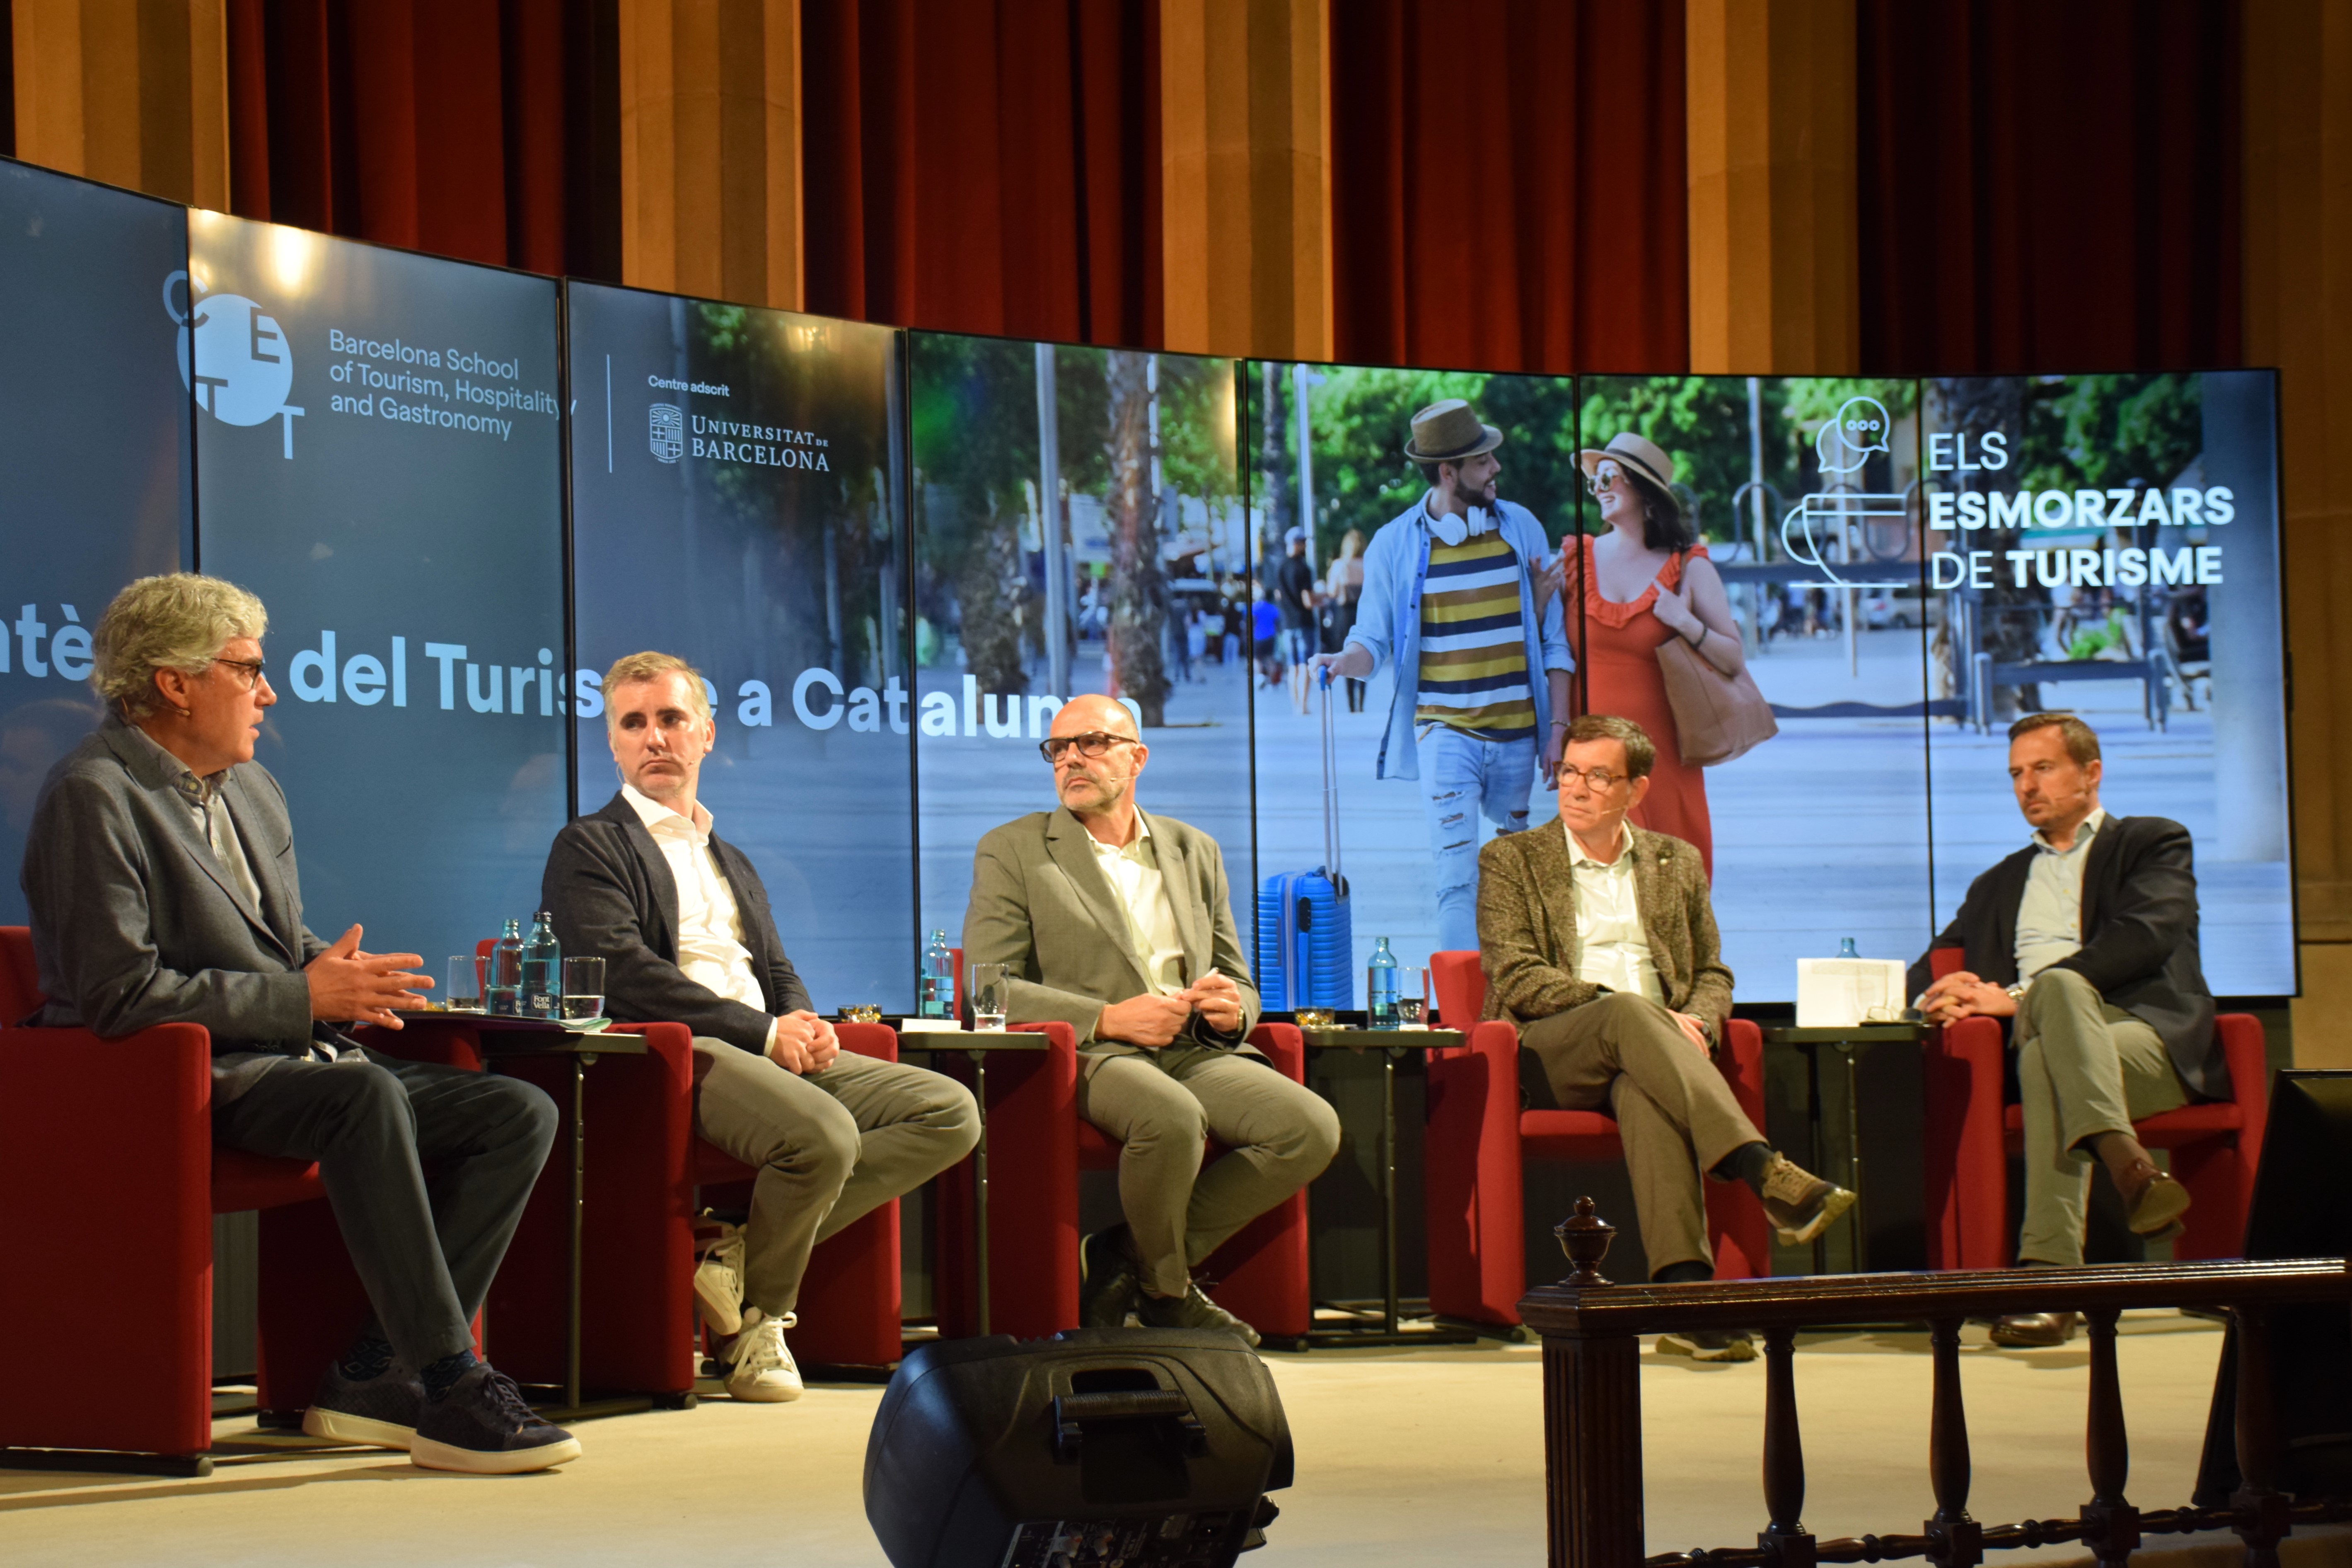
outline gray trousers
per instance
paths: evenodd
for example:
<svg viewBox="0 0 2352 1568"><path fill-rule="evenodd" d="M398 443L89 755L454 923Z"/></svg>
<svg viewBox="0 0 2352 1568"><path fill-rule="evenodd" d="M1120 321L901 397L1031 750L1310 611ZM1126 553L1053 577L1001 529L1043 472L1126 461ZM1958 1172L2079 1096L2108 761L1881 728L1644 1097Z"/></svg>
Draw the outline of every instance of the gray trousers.
<svg viewBox="0 0 2352 1568"><path fill-rule="evenodd" d="M470 1325L502 1258L558 1129L557 1109L542 1090L513 1079L368 1053L361 1059L278 1062L213 1115L216 1141L257 1154L316 1161L341 1232L375 1313L367 1331L381 1333L413 1370L472 1346Z"/></svg>
<svg viewBox="0 0 2352 1568"><path fill-rule="evenodd" d="M1692 1043L1663 1005L1635 994L1613 993L1523 1026L1520 1042L1538 1057L1560 1109L1611 1111L1618 1125L1632 1183L1644 1251L1653 1275L1675 1262L1711 1262L1701 1176L1738 1148L1764 1139L1741 1110L1728 1083L1708 1056Z"/></svg>
<svg viewBox="0 0 2352 1568"><path fill-rule="evenodd" d="M2106 1002L2088 979L2072 970L2051 969L2037 976L2023 994L2015 1026L2023 1128L2025 1200L2019 1258L2064 1266L2080 1266L2094 1151L2080 1146L2107 1131L2130 1132L2133 1121L2187 1104L2188 1096L2160 1037L2149 1025Z"/></svg>
<svg viewBox="0 0 2352 1568"><path fill-rule="evenodd" d="M843 1051L822 1071L799 1076L765 1057L713 1038L695 1037L694 1122L698 1136L758 1171L745 1237L745 1301L771 1317L793 1312L813 1247L887 1201L913 1189L965 1156L977 1143L980 1123L971 1095L961 1085L936 1072Z"/></svg>
<svg viewBox="0 0 2352 1568"><path fill-rule="evenodd" d="M1121 1203L1146 1288L1161 1296L1181 1296L1189 1287L1192 1268L1253 1218L1279 1204L1322 1172L1339 1149L1339 1125L1330 1104L1253 1055L1198 1047L1172 1046L1145 1054L1099 1057L1087 1063L1076 1090L1079 1114L1122 1144L1118 1172ZM1204 1137L1213 1136L1229 1151L1203 1173Z"/></svg>

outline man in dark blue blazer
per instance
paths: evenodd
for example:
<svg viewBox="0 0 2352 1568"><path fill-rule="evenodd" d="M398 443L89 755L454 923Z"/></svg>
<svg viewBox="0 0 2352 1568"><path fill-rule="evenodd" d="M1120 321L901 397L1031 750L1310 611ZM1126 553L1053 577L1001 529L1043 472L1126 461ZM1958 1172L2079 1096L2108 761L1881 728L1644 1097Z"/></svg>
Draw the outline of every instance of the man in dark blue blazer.
<svg viewBox="0 0 2352 1568"><path fill-rule="evenodd" d="M694 1278L699 1311L720 1342L729 1394L740 1400L780 1403L799 1397L803 1384L785 1342L813 1246L963 1158L977 1143L979 1117L971 1093L951 1079L911 1066L841 1053L834 1027L816 1013L782 944L761 880L745 855L715 835L711 813L697 800L700 765L716 740L709 698L699 673L676 656L646 651L617 660L602 680L606 732L623 787L604 807L568 825L553 842L543 876L542 899L565 952L605 957L607 1011L625 1022L684 1022L693 1032L696 1132L759 1172L745 1224L716 1226Z"/></svg>
<svg viewBox="0 0 2352 1568"><path fill-rule="evenodd" d="M168 1022L197 1023L210 1031L214 1137L221 1145L315 1163L375 1315L327 1373L304 1421L313 1436L408 1450L421 1467L485 1473L534 1471L577 1456L578 1441L532 1414L511 1382L475 1357L471 1326L549 1151L557 1118L546 1095L516 1080L366 1051L330 1026L349 1020L400 1028L394 1009L423 1005L418 954L362 952L356 924L331 945L305 926L289 819L278 782L253 758L255 737L275 699L262 657L267 614L256 596L221 579L179 574L134 581L110 604L95 630L93 679L109 716L47 779L27 837L22 877L45 1007L31 1022L121 1036Z"/></svg>
<svg viewBox="0 0 2352 1568"><path fill-rule="evenodd" d="M2024 1124L2026 1199L2018 1257L2023 1265L2078 1266L2093 1158L2106 1166L2122 1194L2132 1231L2150 1237L2171 1232L2189 1203L2186 1189L2155 1164L2133 1133L2133 1121L2230 1091L2199 956L2197 900L2189 832L2179 823L2155 816L2109 816L2098 803L2103 764L2095 732L2073 715L2037 712L2011 726L2009 775L2034 841L1978 877L1936 947L1962 949L1961 969L1934 980L1927 954L1911 967L1910 985L1931 1021L1948 1024L1971 1016L2011 1019ZM2001 1320L1995 1341L2021 1346L2063 1343L2073 1332L2072 1312Z"/></svg>

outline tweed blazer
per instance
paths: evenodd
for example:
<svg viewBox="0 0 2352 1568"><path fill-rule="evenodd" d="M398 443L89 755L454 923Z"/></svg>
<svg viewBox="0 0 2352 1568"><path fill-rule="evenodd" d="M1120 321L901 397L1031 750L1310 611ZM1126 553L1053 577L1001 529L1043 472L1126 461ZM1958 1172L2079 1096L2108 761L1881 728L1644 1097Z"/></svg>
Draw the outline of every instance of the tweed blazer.
<svg viewBox="0 0 2352 1568"><path fill-rule="evenodd" d="M278 782L257 762L231 766L218 786L261 895L257 908L222 867L173 783L180 770L121 718L110 716L50 772L31 821L21 874L41 988L49 1000L32 1021L48 1026L86 1027L110 1038L163 1023L194 1023L209 1030L213 1054L304 1055L315 1040L341 1044L341 1036L311 1020L306 964L327 946L305 926L289 814Z"/></svg>
<svg viewBox="0 0 2352 1568"><path fill-rule="evenodd" d="M1580 950L1570 856L1564 826L1557 821L1495 838L1481 850L1477 915L1481 963L1487 983L1484 1016L1529 1024L1593 1000L1607 989L1577 976ZM1718 1049L1732 1002L1733 974L1723 963L1707 880L1698 849L1684 840L1629 826L1636 902L1667 1006L1702 1020Z"/></svg>
<svg viewBox="0 0 2352 1568"><path fill-rule="evenodd" d="M1097 1056L1138 1054L1141 1047L1093 1037L1094 1024L1104 1006L1143 994L1150 987L1132 951L1125 912L1096 857L1087 829L1066 807L1024 816L990 831L978 845L963 937L964 961L1005 963L1013 976L1008 1020L1013 1023L1061 1021L1073 1026L1084 1052ZM1223 1035L1195 1016L1189 1037L1192 1044L1256 1052L1242 1043L1256 1022L1262 1005L1238 938L1222 852L1213 838L1179 820L1144 814L1192 978L1213 967L1239 986L1243 1016L1238 1032Z"/></svg>

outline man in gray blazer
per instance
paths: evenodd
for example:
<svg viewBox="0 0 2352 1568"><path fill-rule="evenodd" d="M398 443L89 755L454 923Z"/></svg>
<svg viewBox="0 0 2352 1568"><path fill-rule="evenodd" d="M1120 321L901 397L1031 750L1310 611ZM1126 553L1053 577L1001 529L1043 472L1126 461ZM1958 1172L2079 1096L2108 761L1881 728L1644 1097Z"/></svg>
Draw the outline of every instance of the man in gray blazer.
<svg viewBox="0 0 2352 1568"><path fill-rule="evenodd" d="M113 600L94 632L94 681L109 717L50 773L34 813L22 873L45 1007L29 1022L119 1036L168 1022L201 1024L211 1033L214 1137L221 1145L314 1162L375 1314L324 1377L304 1430L337 1441L406 1449L419 1466L480 1473L535 1471L578 1456L578 1441L532 1414L511 1382L475 1356L470 1328L555 1135L556 1111L544 1093L515 1080L365 1051L330 1026L343 1020L401 1027L394 1008L422 1005L418 954L363 952L357 924L331 945L305 927L286 801L274 776L252 760L256 735L276 699L261 656L267 613L254 595L220 579L181 574L134 581Z"/></svg>
<svg viewBox="0 0 2352 1568"><path fill-rule="evenodd" d="M979 843L963 938L965 960L1010 967L1009 1022L1064 1021L1076 1032L1083 1058L1077 1094L1080 1113L1122 1144L1118 1184L1126 1224L1081 1240L1082 1321L1088 1326L1118 1326L1132 1310L1148 1326L1226 1328L1256 1343L1256 1331L1207 1299L1190 1272L1223 1241L1318 1175L1339 1147L1339 1121L1328 1103L1275 1070L1245 1042L1261 1005L1238 942L1223 856L1213 839L1183 823L1141 811L1133 789L1150 757L1129 710L1108 698L1085 695L1062 706L1041 749L1052 767L1060 809L1032 814L992 830ZM1202 1172L1204 1133L1230 1151Z"/></svg>

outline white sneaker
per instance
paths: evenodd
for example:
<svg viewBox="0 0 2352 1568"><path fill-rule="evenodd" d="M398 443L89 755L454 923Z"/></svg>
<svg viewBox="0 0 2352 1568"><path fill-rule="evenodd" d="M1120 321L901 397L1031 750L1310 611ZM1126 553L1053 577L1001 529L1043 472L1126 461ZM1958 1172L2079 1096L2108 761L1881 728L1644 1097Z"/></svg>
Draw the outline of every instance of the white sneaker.
<svg viewBox="0 0 2352 1568"><path fill-rule="evenodd" d="M800 1398L805 1387L784 1341L783 1331L796 1323L796 1314L770 1317L755 1307L744 1310L741 1330L721 1353L732 1364L725 1379L726 1391L735 1399L749 1402L787 1402Z"/></svg>
<svg viewBox="0 0 2352 1568"><path fill-rule="evenodd" d="M696 1238L702 1250L694 1276L694 1288L700 1316L715 1335L737 1335L743 1328L742 1297L744 1244L740 1226L719 1222L714 1230L700 1231Z"/></svg>

